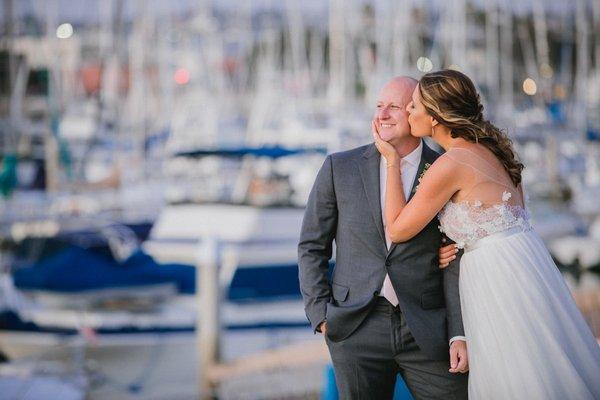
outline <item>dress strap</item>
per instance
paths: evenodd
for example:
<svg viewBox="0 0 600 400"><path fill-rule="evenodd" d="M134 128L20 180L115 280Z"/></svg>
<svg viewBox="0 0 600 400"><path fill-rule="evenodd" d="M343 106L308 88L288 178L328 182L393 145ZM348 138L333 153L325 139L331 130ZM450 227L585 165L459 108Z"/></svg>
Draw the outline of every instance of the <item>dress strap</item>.
<svg viewBox="0 0 600 400"><path fill-rule="evenodd" d="M518 191L514 186L514 184L508 184L497 179L484 171L482 171L466 161L459 158L452 155L451 152L462 151L468 152L484 162L488 166L492 169L496 168L487 160L473 151L463 148L458 147L454 147L444 154L447 156L447 157L460 164L469 167L478 173L484 176L488 179L497 184L516 192ZM476 183L469 191L469 192L473 190L479 183Z"/></svg>

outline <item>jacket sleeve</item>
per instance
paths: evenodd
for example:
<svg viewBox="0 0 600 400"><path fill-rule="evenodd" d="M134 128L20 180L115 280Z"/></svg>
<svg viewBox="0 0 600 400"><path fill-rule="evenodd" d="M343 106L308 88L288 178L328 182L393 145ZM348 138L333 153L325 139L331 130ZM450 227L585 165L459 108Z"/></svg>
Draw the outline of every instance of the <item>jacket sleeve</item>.
<svg viewBox="0 0 600 400"><path fill-rule="evenodd" d="M448 326L448 339L458 336L464 336L464 330L463 326L459 290L459 283L460 261L463 252L462 250L457 254L457 258L450 263L443 271L444 290L446 303Z"/></svg>
<svg viewBox="0 0 600 400"><path fill-rule="evenodd" d="M335 196L331 156L328 156L321 167L309 196L303 220L298 250L299 279L301 292L303 297L306 315L315 333L319 324L325 320L326 314L326 305L330 300L331 290L328 278L329 261L332 257L333 241L336 234L338 215L337 203Z"/></svg>

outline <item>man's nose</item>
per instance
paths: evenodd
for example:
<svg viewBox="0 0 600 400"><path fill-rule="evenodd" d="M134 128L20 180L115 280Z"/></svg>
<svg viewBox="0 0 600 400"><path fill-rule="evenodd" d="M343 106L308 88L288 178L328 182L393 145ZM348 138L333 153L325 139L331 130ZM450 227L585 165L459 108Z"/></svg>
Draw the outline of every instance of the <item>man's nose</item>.
<svg viewBox="0 0 600 400"><path fill-rule="evenodd" d="M381 107L378 111L378 115L379 119L385 119L389 118L389 108L387 107Z"/></svg>

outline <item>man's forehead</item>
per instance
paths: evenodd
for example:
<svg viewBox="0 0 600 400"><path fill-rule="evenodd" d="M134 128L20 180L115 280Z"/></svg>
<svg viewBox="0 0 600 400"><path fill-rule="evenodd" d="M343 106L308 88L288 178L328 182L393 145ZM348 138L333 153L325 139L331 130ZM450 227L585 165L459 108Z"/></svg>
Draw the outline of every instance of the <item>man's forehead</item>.
<svg viewBox="0 0 600 400"><path fill-rule="evenodd" d="M396 102L401 103L406 101L406 100L411 98L412 91L406 90L401 90L397 87L389 87L385 86L380 92L378 96L378 101L385 102Z"/></svg>
<svg viewBox="0 0 600 400"><path fill-rule="evenodd" d="M391 91L384 91L382 90L379 95L378 97L378 101L381 102L397 102L399 103L404 101L407 96L402 94L402 93Z"/></svg>
<svg viewBox="0 0 600 400"><path fill-rule="evenodd" d="M416 85L416 81L412 81L406 78L395 78L387 83L380 92L378 96L378 101L399 102L405 102L411 98L413 90Z"/></svg>

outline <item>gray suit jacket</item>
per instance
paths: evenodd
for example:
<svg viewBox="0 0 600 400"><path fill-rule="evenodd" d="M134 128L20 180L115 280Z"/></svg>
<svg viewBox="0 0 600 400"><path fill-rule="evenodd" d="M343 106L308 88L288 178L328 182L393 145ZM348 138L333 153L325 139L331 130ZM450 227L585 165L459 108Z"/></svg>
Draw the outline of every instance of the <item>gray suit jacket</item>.
<svg viewBox="0 0 600 400"><path fill-rule="evenodd" d="M300 286L308 318L314 330L327 318L327 337L334 342L344 340L358 327L374 305L387 272L398 297L401 309L413 336L421 349L433 359L448 360L448 341L451 337L464 335L460 307L458 284L458 258L444 270L438 268L438 250L442 240L437 218L433 219L421 232L407 242L394 244L387 251L381 214L379 169L380 155L374 145L370 144L349 151L328 155L318 174L307 203L298 249ZM412 190L411 197L426 163L433 163L439 155L424 144L421 160ZM329 262L332 257L334 239L336 244L336 264L330 280L328 275Z"/></svg>

